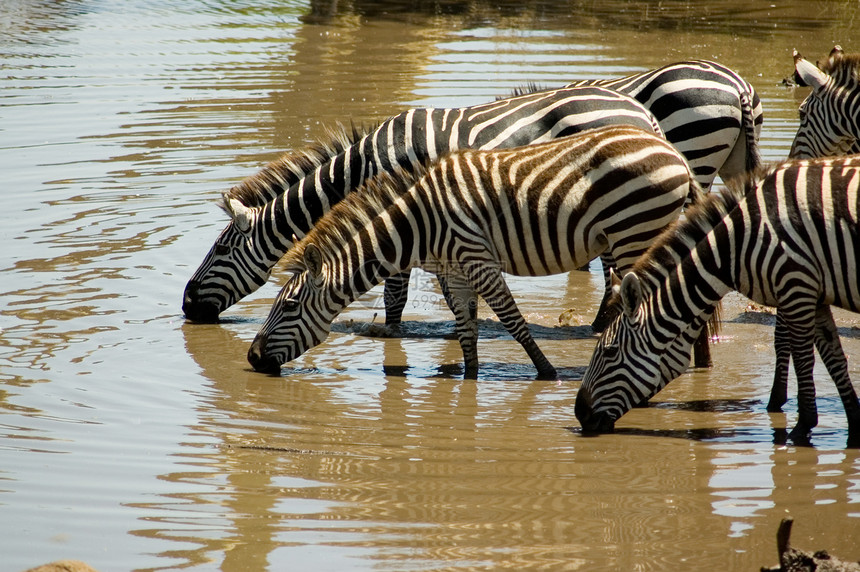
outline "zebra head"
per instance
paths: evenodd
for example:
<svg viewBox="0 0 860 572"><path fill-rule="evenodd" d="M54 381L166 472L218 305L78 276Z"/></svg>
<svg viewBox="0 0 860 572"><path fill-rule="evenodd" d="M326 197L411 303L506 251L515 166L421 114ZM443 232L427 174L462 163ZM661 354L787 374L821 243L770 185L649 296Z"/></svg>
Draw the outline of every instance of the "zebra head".
<svg viewBox="0 0 860 572"><path fill-rule="evenodd" d="M655 334L654 317L639 278L633 271L620 280L613 274L613 298L611 304L621 306L620 313L600 336L575 401L575 414L586 433L613 432L615 421L632 408L647 400L688 367L693 343L710 317L710 313L697 317L683 332L660 337L665 342L660 342Z"/></svg>
<svg viewBox="0 0 860 572"><path fill-rule="evenodd" d="M302 253L305 268L293 275L275 299L269 315L256 336L248 352L248 361L257 372L278 373L282 364L293 360L325 340L330 332L331 323L349 301L333 295L335 290L327 283L321 251L313 244L306 244Z"/></svg>
<svg viewBox="0 0 860 572"><path fill-rule="evenodd" d="M639 340L640 335L642 291L637 277L631 271L619 282L617 276L612 272L613 298L609 305L616 307L620 304L623 311L603 331L596 346L575 401L575 414L585 432L598 433L613 431L615 421L646 396L651 386L644 388L635 380L644 378L655 379L655 374L659 374L659 361L653 357L632 361L628 358L636 348L642 346ZM636 394L631 393L631 389L636 389Z"/></svg>
<svg viewBox="0 0 860 572"><path fill-rule="evenodd" d="M217 322L219 314L239 300L264 285L281 253L271 253L260 236L262 209L248 207L238 200L225 195L219 205L230 215L231 221L221 233L199 267L188 282L184 292L182 308L187 318L193 321L208 323Z"/></svg>
<svg viewBox="0 0 860 572"><path fill-rule="evenodd" d="M795 49L794 54L796 77L799 84L812 87L812 92L801 104L799 110L800 125L791 147L789 158L799 159L846 154L860 151L860 80L860 56L845 56L840 46L835 46L821 68L807 61Z"/></svg>

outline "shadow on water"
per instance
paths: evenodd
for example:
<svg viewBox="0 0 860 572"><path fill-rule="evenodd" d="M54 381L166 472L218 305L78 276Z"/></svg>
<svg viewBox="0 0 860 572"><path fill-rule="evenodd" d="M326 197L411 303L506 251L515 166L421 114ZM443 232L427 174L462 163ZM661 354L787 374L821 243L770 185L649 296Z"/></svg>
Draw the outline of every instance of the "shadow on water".
<svg viewBox="0 0 860 572"><path fill-rule="evenodd" d="M332 332L347 333L371 337L394 337L406 339L422 338L427 339L457 339L454 330L455 326L453 320L408 320L403 322L398 330L392 330L377 322L369 321L345 320L332 324ZM528 325L532 336L537 340L557 340L594 339L595 335L590 325L578 326L547 326L533 323ZM509 339L510 335L501 323L495 320L486 319L478 321L479 339Z"/></svg>
<svg viewBox="0 0 860 572"><path fill-rule="evenodd" d="M707 443L744 444L760 444L769 442L777 446L789 446L828 449L860 449L860 436L849 435L841 446L837 440L842 433L838 431L817 432L812 438L790 436L787 428L740 427L731 429L721 428L659 429L625 428L616 428L612 434L615 435L678 439ZM600 438L600 434L584 434L581 427L566 427L566 429L577 436L589 439Z"/></svg>
<svg viewBox="0 0 860 572"><path fill-rule="evenodd" d="M770 442L778 446L792 445L797 447L830 448L842 448L839 441L845 433L838 429L816 428L810 436L793 436L786 427L775 427L772 423L770 427L695 428L673 429L652 429L625 427L616 427L612 434L679 439L710 443L759 443ZM716 399L714 400L696 400L673 402L663 402L647 404L642 407L689 412L714 413L735 413L752 412L761 408L762 402L756 399ZM843 448L850 449L860 448L860 436L848 432ZM566 427L569 431L582 437L591 438L600 437L596 434L583 434L581 427ZM837 399L818 398L826 410L832 405L838 408Z"/></svg>
<svg viewBox="0 0 860 572"><path fill-rule="evenodd" d="M513 381L534 380L536 373L534 368L530 363L519 364L499 362L481 362L478 374L478 381ZM464 365L459 363L437 365L434 373L429 376L433 378L456 380L463 380L464 372ZM424 377L424 371L408 365L382 365L382 371L388 377L409 377L413 375ZM587 367L557 367L558 381L581 381Z"/></svg>
<svg viewBox="0 0 860 572"><path fill-rule="evenodd" d="M747 309L730 320L725 321L729 323L763 325L775 326L776 318L774 310L770 309L757 310L751 309ZM860 339L860 327L852 326L841 326L837 328L840 338L847 338Z"/></svg>

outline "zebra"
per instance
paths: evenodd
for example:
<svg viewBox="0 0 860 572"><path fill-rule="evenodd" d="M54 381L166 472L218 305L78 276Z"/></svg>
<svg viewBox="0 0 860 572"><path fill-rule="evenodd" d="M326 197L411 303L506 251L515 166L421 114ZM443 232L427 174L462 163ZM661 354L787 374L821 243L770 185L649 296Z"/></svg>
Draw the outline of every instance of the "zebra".
<svg viewBox="0 0 860 572"><path fill-rule="evenodd" d="M795 76L799 84L812 87L812 91L799 106L800 125L791 146L789 157L797 159L860 153L860 54L846 55L838 44L832 49L827 60L819 67L805 60L801 54L794 50Z"/></svg>
<svg viewBox="0 0 860 572"><path fill-rule="evenodd" d="M704 194L681 154L664 139L634 126L609 126L542 143L511 149L456 151L420 171L380 175L337 205L284 257L287 270L294 273L277 296L269 314L248 351L248 360L256 371L274 372L326 338L333 320L349 304L385 278L416 266L437 274L455 318L455 328L464 356L466 378L478 376L476 298L481 295L511 335L523 346L542 379L555 379L556 371L533 340L501 273L539 277L572 270L607 250L624 273L664 228L677 219L688 197L697 203Z"/></svg>
<svg viewBox="0 0 860 572"><path fill-rule="evenodd" d="M789 153L789 158L800 159L842 154L860 154L860 69L860 55L846 56L838 44L831 51L821 69L806 60L795 50L793 54L795 69L795 78L798 84L814 87L811 93L801 104L799 110L800 124ZM776 363L772 388L766 409L771 412L779 412L787 401L787 386L790 358L787 325L778 311L774 336ZM798 391L814 391L813 387ZM829 312L828 308L821 308L823 313ZM829 321L825 320L821 323L826 327Z"/></svg>
<svg viewBox="0 0 860 572"><path fill-rule="evenodd" d="M221 205L231 219L185 287L182 308L187 318L200 322L216 322L221 312L265 283L278 260L293 246L295 239L304 236L318 219L348 193L379 172L400 169L414 170L445 153L461 148L493 148L513 147L560 137L589 128L617 124L631 124L662 136L659 124L652 114L634 99L603 87L582 87L537 92L470 107L445 109L410 109L384 121L376 128L287 188L281 183L281 163L271 164L223 196ZM386 282L386 326L399 324L406 301L408 274L390 277ZM268 196L283 192L262 205L248 205L240 191L250 187L257 189L271 185Z"/></svg>
<svg viewBox="0 0 860 572"><path fill-rule="evenodd" d="M732 69L715 62L703 60L690 60L673 63L654 69L620 78L596 80L582 80L571 83L567 87L593 85L612 89L636 99L654 114L668 139L687 159L698 181L705 190L710 188L718 173L724 181L741 177L762 167L762 161L758 141L763 121L763 111L761 101L753 86Z"/></svg>
<svg viewBox="0 0 860 572"><path fill-rule="evenodd" d="M860 438L860 405L848 375L847 364L829 306L837 306L855 312L860 311L860 282L855 258L860 246L858 219L860 211L860 156L787 161L741 188L710 196L697 207L688 209L684 220L665 233L621 280L615 280L613 302L623 310L600 336L576 398L575 414L585 431L612 431L615 421L633 406L651 396L684 371L691 344L723 296L733 289L761 304L776 306L785 322L791 357L799 384L798 421L789 436L804 441L818 422L812 376L815 346L838 389L848 420L850 441Z"/></svg>

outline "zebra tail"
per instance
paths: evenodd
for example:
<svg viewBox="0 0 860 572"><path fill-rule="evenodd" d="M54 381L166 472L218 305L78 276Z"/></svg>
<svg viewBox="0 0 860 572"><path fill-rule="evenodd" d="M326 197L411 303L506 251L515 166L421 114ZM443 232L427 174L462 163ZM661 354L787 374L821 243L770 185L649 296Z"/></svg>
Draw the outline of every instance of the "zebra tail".
<svg viewBox="0 0 860 572"><path fill-rule="evenodd" d="M700 204L704 201L708 194L693 176L691 172L689 180L689 189L687 201L687 207Z"/></svg>
<svg viewBox="0 0 860 572"><path fill-rule="evenodd" d="M763 162L759 147L758 140L756 133L755 120L753 116L753 94L746 90L741 96L742 126L746 143L746 162L745 169L748 173L755 172L761 169Z"/></svg>
<svg viewBox="0 0 860 572"><path fill-rule="evenodd" d="M707 325L709 338L712 343L720 336L722 327L721 328L722 316L722 300L716 304L716 305Z"/></svg>

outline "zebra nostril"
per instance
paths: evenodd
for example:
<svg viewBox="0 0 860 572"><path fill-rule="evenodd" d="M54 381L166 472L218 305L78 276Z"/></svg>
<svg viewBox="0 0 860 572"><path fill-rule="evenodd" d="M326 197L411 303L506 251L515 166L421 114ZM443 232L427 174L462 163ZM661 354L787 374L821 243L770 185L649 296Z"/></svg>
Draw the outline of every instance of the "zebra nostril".
<svg viewBox="0 0 860 572"><path fill-rule="evenodd" d="M191 304L195 302L199 292L200 285L196 282L190 281L186 286L184 291L183 298L183 306Z"/></svg>

